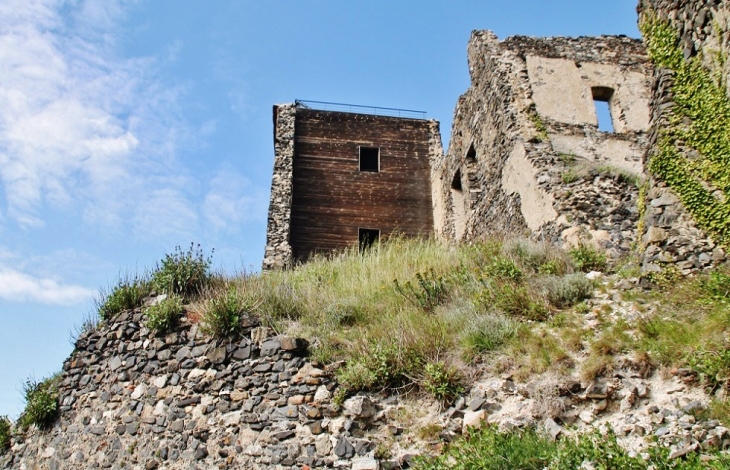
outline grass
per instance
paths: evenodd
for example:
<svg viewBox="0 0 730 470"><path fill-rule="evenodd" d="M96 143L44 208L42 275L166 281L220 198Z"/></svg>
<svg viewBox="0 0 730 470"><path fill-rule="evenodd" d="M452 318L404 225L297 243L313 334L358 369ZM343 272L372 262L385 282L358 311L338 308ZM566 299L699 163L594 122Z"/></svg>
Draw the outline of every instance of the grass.
<svg viewBox="0 0 730 470"><path fill-rule="evenodd" d="M128 274L121 277L115 286L108 292L102 291L97 302L97 310L100 317L104 320L110 319L122 311L133 309L141 306L143 301L151 292L151 285L147 275L137 276L132 276Z"/></svg>
<svg viewBox="0 0 730 470"><path fill-rule="evenodd" d="M634 470L663 469L691 470L698 469L725 469L730 465L730 457L716 450L707 455L710 459L705 461L695 452L682 459L669 460L669 449L658 447L651 448L647 460L640 456L632 456L618 444L615 434L609 430L605 435L598 432L555 441L531 428L520 430L503 432L491 427L487 427L449 445L440 457L434 459L422 458L416 462L415 468L423 470L509 470L513 469L528 470L576 470L585 468Z"/></svg>
<svg viewBox="0 0 730 470"><path fill-rule="evenodd" d="M617 276L594 285L581 271L610 270L604 253L584 244L567 252L534 241L490 239L467 246L445 246L436 241L393 238L361 254L356 248L327 257L319 257L294 269L218 279L209 273L209 263L198 249L167 256L158 268L166 272L195 273L183 278L202 280L187 292L198 297L187 307L189 320L198 321L203 332L215 337L237 337L245 326L260 322L280 333L308 338L314 359L338 367L335 372L341 387L337 393L340 400L361 390L400 389L419 391L447 403L469 387L470 369L513 376L517 381L541 375L579 375L586 380L608 375L619 368L631 367L645 375L656 368L688 368L712 391L730 388L730 272L722 269L689 280L671 275L671 281L651 291L622 290L621 298L639 313L627 321L613 304L592 299L594 291L605 292ZM148 310L148 319L166 329L177 314ZM162 284L142 278L127 278L123 289L144 291L143 286ZM595 320L593 327L586 326L585 317L589 315ZM128 295L131 304L139 303L139 296ZM173 268L174 263L198 267ZM175 281L165 285L183 285L187 282ZM718 401L717 415L724 415ZM126 297L116 292L109 298Z"/></svg>

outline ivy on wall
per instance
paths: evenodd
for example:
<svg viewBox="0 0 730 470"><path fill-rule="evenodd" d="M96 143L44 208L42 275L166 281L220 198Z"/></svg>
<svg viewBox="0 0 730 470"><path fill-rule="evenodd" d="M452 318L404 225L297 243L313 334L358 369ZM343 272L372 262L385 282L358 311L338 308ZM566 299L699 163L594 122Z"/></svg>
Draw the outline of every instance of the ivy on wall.
<svg viewBox="0 0 730 470"><path fill-rule="evenodd" d="M727 197L730 190L730 104L720 77L703 66L701 56L685 60L678 35L670 24L651 15L646 15L640 25L649 55L656 65L673 71L672 91L674 104L669 119L669 125L659 131L656 149L649 162L649 170L653 176L664 181L672 188L699 226L725 246L730 245L730 205Z"/></svg>

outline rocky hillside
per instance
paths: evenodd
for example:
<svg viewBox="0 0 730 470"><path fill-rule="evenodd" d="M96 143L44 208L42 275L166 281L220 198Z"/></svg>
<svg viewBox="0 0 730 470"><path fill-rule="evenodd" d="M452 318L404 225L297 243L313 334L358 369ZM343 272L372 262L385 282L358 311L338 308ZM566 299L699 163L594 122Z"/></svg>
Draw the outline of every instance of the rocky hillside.
<svg viewBox="0 0 730 470"><path fill-rule="evenodd" d="M397 241L364 256L357 253L330 261L320 260L292 272L227 281L243 296L278 291L276 297L261 297L255 308L261 315L242 315L235 334L216 338L206 327L204 300L186 304L186 313L167 334L150 327L150 305L160 304L164 296L147 296L139 307L116 314L79 336L74 351L55 380L59 409L47 429L31 423L22 434L18 429L0 463L7 469L120 468L325 468L381 469L428 465L416 456L439 454L474 428L491 424L505 431L535 428L558 441L611 427L628 454L640 456L653 446L666 447L667 458L716 453L730 445L730 434L720 421L726 416L725 375L712 376L710 360L716 354L709 346L726 333L711 322L718 315L726 319L729 277L722 273L679 283L670 290L643 290L626 269L605 276L602 272L570 273L575 263L559 252L526 242L465 247L456 250L429 243ZM323 311L318 302L333 304L329 296L352 300L341 283L346 280L372 316L391 301L400 305L398 315L414 314L422 323L458 321L462 328L382 331L381 317L344 317L340 307L337 325L308 329L308 316ZM283 309L283 284L297 293L298 316L275 319L264 316L268 307ZM436 284L407 282L414 265L425 269L418 279L440 279ZM353 271L402 281L353 280ZM440 284L444 294L430 306L421 292L437 291ZM677 330L699 327L686 337L696 346L682 346ZM434 334L422 340L436 348L430 351L406 334ZM584 295L554 293L589 285ZM411 357L415 367L407 370L396 358ZM368 350L358 350L357 337L367 339ZM709 361L692 363L689 356L706 357ZM520 303L522 310L508 308L509 300ZM368 299L368 285L380 300ZM542 255L538 269L527 267ZM582 264L590 260L585 247L582 256ZM378 331L391 340L375 340ZM566 274L538 274L541 269ZM523 286L528 303L517 293ZM399 259L400 272L389 265ZM339 280L324 278L327 271Z"/></svg>

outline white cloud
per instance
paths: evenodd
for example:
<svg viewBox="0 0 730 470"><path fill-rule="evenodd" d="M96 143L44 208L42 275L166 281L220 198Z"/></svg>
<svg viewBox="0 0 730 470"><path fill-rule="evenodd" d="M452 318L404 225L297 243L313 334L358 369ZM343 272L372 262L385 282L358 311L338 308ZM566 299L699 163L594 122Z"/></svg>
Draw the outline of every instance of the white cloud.
<svg viewBox="0 0 730 470"><path fill-rule="evenodd" d="M78 207L87 223L118 226L141 212L137 209L143 201L155 200L162 179L167 190L176 192L176 207L192 211L193 204L184 189L190 186L184 169L175 164L179 147L190 137L178 108L182 88L159 82L156 78L157 63L153 58L120 59L113 50L114 22L123 16L126 5L133 2L121 0L70 1L50 0L6 0L0 7L0 170L0 216L27 229L44 225L43 211L47 208L72 210ZM133 223L157 225L155 220L146 217ZM149 227L139 233L153 232L155 227Z"/></svg>
<svg viewBox="0 0 730 470"><path fill-rule="evenodd" d="M12 302L37 302L45 304L64 305L74 305L90 300L96 293L81 286L63 284L48 278L39 278L8 268L0 267L0 298Z"/></svg>
<svg viewBox="0 0 730 470"><path fill-rule="evenodd" d="M206 195L203 204L203 213L206 221L215 231L236 230L242 224L266 213L266 209L268 202L268 195L260 191L252 191L250 180L238 172L230 168L222 168L210 182L210 189Z"/></svg>

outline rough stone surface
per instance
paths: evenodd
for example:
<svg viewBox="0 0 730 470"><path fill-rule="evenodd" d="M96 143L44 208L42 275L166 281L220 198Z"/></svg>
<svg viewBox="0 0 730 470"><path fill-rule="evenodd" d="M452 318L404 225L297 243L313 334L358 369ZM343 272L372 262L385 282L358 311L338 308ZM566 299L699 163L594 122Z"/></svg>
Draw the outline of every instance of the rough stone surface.
<svg viewBox="0 0 730 470"><path fill-rule="evenodd" d="M685 274L701 271L726 261L726 252L705 231L699 228L673 192L665 183L650 177L644 224L647 230L642 235L643 252L642 257L642 270L647 273L656 272L671 264ZM669 22L679 33L686 58L702 55L704 65L724 78L726 88L730 91L730 66L729 61L721 61L724 68L718 68L718 62L714 59L718 50L726 57L730 51L730 44L727 38L727 27L730 11L727 2L712 0L697 2L680 2L669 0L640 0L639 11L641 16L650 14ZM648 150L645 159L650 160L656 147L659 132L668 125L672 114L673 100L670 88L673 80L671 71L657 68L654 75L651 106L651 127ZM688 148L684 152L688 153L693 150ZM712 24L721 25L719 29Z"/></svg>
<svg viewBox="0 0 730 470"><path fill-rule="evenodd" d="M641 159L645 149L648 126L651 66L640 41L622 37L576 38L544 38L512 37L500 42L490 31L477 31L472 34L468 50L471 86L457 103L449 149L444 157L433 162L432 177L435 210L442 217L435 217L435 228L440 237L453 241L474 240L489 234L528 235L560 245L591 244L616 257L629 251L635 239L638 189L634 183L643 173ZM606 96L613 114L613 133L599 131L593 97L606 89L615 90Z"/></svg>

